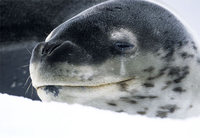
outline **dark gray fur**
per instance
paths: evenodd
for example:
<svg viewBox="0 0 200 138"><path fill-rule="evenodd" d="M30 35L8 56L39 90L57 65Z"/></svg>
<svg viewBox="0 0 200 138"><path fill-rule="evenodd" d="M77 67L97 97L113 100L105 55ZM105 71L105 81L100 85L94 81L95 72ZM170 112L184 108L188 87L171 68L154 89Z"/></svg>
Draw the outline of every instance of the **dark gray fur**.
<svg viewBox="0 0 200 138"><path fill-rule="evenodd" d="M123 54L119 52L113 47L113 42L109 40L107 33L116 28L121 28L125 27L133 31L137 38L139 43L139 51L144 53L150 51L156 53L159 49L163 49L167 55L163 56L163 60L170 62L172 60L175 49L182 48L186 44L191 41L190 35L180 21L172 14L167 10L163 8L158 5L145 1L139 0L117 0L105 2L103 6L100 6L93 11L90 11L90 15L86 18L81 15L76 17L71 20L65 22L56 28L54 32L50 41L43 44L43 48L47 51L50 47L54 47L56 42L60 43L60 48L56 50L50 55L43 53L41 57L37 58L39 53L34 52L31 62L38 62L41 58L47 62L48 64L52 64L59 61L63 62L67 62L71 64L82 64L83 62L89 64L100 64L109 58ZM71 56L67 55L67 51L71 51ZM159 32L160 33L155 33L155 27ZM37 52L37 48L42 46L38 45L35 49ZM80 57L76 57L80 53L82 53Z"/></svg>

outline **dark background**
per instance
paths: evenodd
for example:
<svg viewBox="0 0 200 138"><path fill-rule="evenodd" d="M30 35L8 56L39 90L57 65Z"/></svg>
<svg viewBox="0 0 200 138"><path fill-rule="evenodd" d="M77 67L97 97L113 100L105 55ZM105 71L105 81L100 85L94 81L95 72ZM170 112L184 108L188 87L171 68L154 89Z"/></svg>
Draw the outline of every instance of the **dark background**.
<svg viewBox="0 0 200 138"><path fill-rule="evenodd" d="M44 41L48 34L57 26L66 20L75 15L79 13L85 9L100 2L106 0L0 0L0 93L5 93L18 96L22 96L36 100L40 100L36 93L34 89L31 85L31 80L29 77L29 61L31 56L31 52L35 45L39 42Z"/></svg>

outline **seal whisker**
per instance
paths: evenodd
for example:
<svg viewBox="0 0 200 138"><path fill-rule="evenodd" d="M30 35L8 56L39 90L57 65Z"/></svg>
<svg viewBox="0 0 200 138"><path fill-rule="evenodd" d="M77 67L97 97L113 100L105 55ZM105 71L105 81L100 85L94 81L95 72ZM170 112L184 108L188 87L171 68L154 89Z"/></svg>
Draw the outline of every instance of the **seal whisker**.
<svg viewBox="0 0 200 138"><path fill-rule="evenodd" d="M26 49L31 56L32 54L28 48L26 48Z"/></svg>
<svg viewBox="0 0 200 138"><path fill-rule="evenodd" d="M33 91L34 93L33 89L32 82L31 85L31 98L33 95Z"/></svg>
<svg viewBox="0 0 200 138"><path fill-rule="evenodd" d="M27 94L32 84L33 83L30 83L25 92L25 96Z"/></svg>
<svg viewBox="0 0 200 138"><path fill-rule="evenodd" d="M30 79L30 75L29 75L26 80L24 84L24 88L25 86L29 80Z"/></svg>
<svg viewBox="0 0 200 138"><path fill-rule="evenodd" d="M20 68L24 68L29 67L29 64L27 65L20 66Z"/></svg>

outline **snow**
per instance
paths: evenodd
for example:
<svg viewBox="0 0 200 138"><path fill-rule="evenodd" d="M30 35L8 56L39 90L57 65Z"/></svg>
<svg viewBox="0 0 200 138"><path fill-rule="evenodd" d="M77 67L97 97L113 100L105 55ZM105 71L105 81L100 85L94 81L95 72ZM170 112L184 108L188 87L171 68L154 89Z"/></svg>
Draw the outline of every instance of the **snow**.
<svg viewBox="0 0 200 138"><path fill-rule="evenodd" d="M112 112L79 105L71 105L60 103L43 103L38 101L34 101L20 97L11 96L4 94L0 94L0 138L70 138L80 138L78 137L87 138L116 138L120 137L129 138L145 138L150 137L157 138L199 138L200 136L199 130L200 126L200 116L196 118L191 118L184 120L161 119L157 118L149 118L141 116L124 114L125 113L116 113ZM200 18L197 18L200 10L199 6L200 2L199 0L189 0L191 1L183 0L168 0L163 3L167 4L182 16L194 32L200 37Z"/></svg>
<svg viewBox="0 0 200 138"><path fill-rule="evenodd" d="M109 138L113 137L118 138L118 137L131 138L144 138L148 137L161 138L172 138L176 137L187 138L199 138L200 136L199 130L200 124L200 118L193 118L185 120L160 119L158 118L150 118L139 116L130 115L122 113L116 113L108 111L100 110L92 108L79 105L71 105L60 103L43 103L38 101L34 101L27 99L21 97L9 96L5 94L0 94L0 138L56 138L77 138L81 137L86 138Z"/></svg>

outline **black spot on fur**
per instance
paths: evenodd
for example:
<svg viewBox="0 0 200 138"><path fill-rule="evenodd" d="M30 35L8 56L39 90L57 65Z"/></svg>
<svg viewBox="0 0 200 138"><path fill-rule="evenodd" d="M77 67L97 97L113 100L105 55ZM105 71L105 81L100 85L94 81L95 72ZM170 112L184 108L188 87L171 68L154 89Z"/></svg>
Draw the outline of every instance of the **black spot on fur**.
<svg viewBox="0 0 200 138"><path fill-rule="evenodd" d="M188 44L190 42L186 40L184 41L180 41L177 43L179 47L179 48Z"/></svg>
<svg viewBox="0 0 200 138"><path fill-rule="evenodd" d="M183 42L181 41L179 41L178 44L179 46L183 46Z"/></svg>
<svg viewBox="0 0 200 138"><path fill-rule="evenodd" d="M65 69L66 73L67 73L71 72L67 69L66 71ZM74 71L74 73L77 72L78 71ZM76 73L76 74L77 74L78 73Z"/></svg>
<svg viewBox="0 0 200 138"><path fill-rule="evenodd" d="M161 58L164 59L164 60L169 62L170 61L174 60L173 57L174 54L176 50L175 47L179 49L189 43L189 41L185 40L186 41L182 41L176 42L172 40L166 40L166 47L165 45L164 50L168 53L166 55Z"/></svg>
<svg viewBox="0 0 200 138"><path fill-rule="evenodd" d="M197 49L195 42L192 41L191 43L194 50L196 51Z"/></svg>
<svg viewBox="0 0 200 138"><path fill-rule="evenodd" d="M195 45L194 46L193 44L193 48L196 52L197 48Z"/></svg>
<svg viewBox="0 0 200 138"><path fill-rule="evenodd" d="M166 84L167 85L163 87L162 90L164 90L168 88L172 83L172 81L167 81Z"/></svg>
<svg viewBox="0 0 200 138"><path fill-rule="evenodd" d="M168 104L170 105L161 106L160 109L162 110L157 111L157 112L156 116L159 117L163 118L167 117L167 115L175 112L178 108L176 105L172 105Z"/></svg>
<svg viewBox="0 0 200 138"><path fill-rule="evenodd" d="M87 79L90 81L92 81L94 79L91 77Z"/></svg>
<svg viewBox="0 0 200 138"><path fill-rule="evenodd" d="M169 67L165 67L161 69L160 72L165 72L168 68Z"/></svg>
<svg viewBox="0 0 200 138"><path fill-rule="evenodd" d="M116 112L120 113L125 111L123 110L117 110Z"/></svg>
<svg viewBox="0 0 200 138"><path fill-rule="evenodd" d="M153 80L158 78L164 75L166 70L169 68L167 67L165 67L161 69L158 74L152 77L147 78L147 80Z"/></svg>
<svg viewBox="0 0 200 138"><path fill-rule="evenodd" d="M192 58L195 56L186 52L182 52L180 55L183 59Z"/></svg>
<svg viewBox="0 0 200 138"><path fill-rule="evenodd" d="M128 85L129 84L123 83L118 84L120 85L120 91L127 91Z"/></svg>
<svg viewBox="0 0 200 138"><path fill-rule="evenodd" d="M55 97L58 96L59 92L59 88L55 86L47 86L43 89L47 92L45 93L53 93Z"/></svg>
<svg viewBox="0 0 200 138"><path fill-rule="evenodd" d="M184 76L182 76L174 80L175 83L180 83L184 78Z"/></svg>
<svg viewBox="0 0 200 138"><path fill-rule="evenodd" d="M150 87L154 87L154 84L150 83L145 83L142 85L149 88Z"/></svg>
<svg viewBox="0 0 200 138"><path fill-rule="evenodd" d="M159 97L155 96L143 96L139 95L137 96L133 96L133 98L140 99L154 99Z"/></svg>
<svg viewBox="0 0 200 138"><path fill-rule="evenodd" d="M166 85L168 85L172 84L172 81L168 81L167 80Z"/></svg>
<svg viewBox="0 0 200 138"><path fill-rule="evenodd" d="M167 86L165 86L160 90L164 90L168 88L170 86L165 85Z"/></svg>
<svg viewBox="0 0 200 138"><path fill-rule="evenodd" d="M164 57L161 58L164 59L167 61L168 61L172 60L173 54L174 56L175 50L174 49L170 50Z"/></svg>
<svg viewBox="0 0 200 138"><path fill-rule="evenodd" d="M107 105L113 106L117 106L117 104L115 103L110 102L106 104L109 104Z"/></svg>
<svg viewBox="0 0 200 138"><path fill-rule="evenodd" d="M129 97L120 97L120 99L124 101L125 100L129 100L131 98Z"/></svg>
<svg viewBox="0 0 200 138"><path fill-rule="evenodd" d="M174 113L176 109L177 111L178 107L175 105L167 105L165 106L161 106L160 108L164 110L166 110L170 113Z"/></svg>
<svg viewBox="0 0 200 138"><path fill-rule="evenodd" d="M197 61L198 64L200 64L200 58L198 58Z"/></svg>
<svg viewBox="0 0 200 138"><path fill-rule="evenodd" d="M147 78L147 80L153 80L158 78L162 76L163 75L164 75L164 73L162 74L158 74L158 75L151 77Z"/></svg>
<svg viewBox="0 0 200 138"><path fill-rule="evenodd" d="M129 97L120 97L120 101L121 100L125 102L133 104L137 104L137 101L134 100Z"/></svg>
<svg viewBox="0 0 200 138"><path fill-rule="evenodd" d="M181 67L172 67L169 72L168 75L171 76L179 76L180 68Z"/></svg>
<svg viewBox="0 0 200 138"><path fill-rule="evenodd" d="M187 66L183 67L171 67L169 71L168 76L171 76L169 77L174 78L173 82L178 83L180 83L189 73L189 67Z"/></svg>
<svg viewBox="0 0 200 138"><path fill-rule="evenodd" d="M145 115L147 113L144 111L138 111L137 113L141 115Z"/></svg>
<svg viewBox="0 0 200 138"><path fill-rule="evenodd" d="M181 93L187 91L181 87L177 87L172 90L179 93Z"/></svg>
<svg viewBox="0 0 200 138"><path fill-rule="evenodd" d="M149 73L153 72L155 68L151 66L151 67L148 68L143 70L144 72L148 72Z"/></svg>
<svg viewBox="0 0 200 138"><path fill-rule="evenodd" d="M167 111L157 111L156 116L156 117L165 118L167 117L168 113Z"/></svg>
<svg viewBox="0 0 200 138"><path fill-rule="evenodd" d="M183 41L183 45L187 45L189 42L190 41L187 40Z"/></svg>
<svg viewBox="0 0 200 138"><path fill-rule="evenodd" d="M175 46L175 42L171 40L166 40L165 44L167 45L164 47L164 51L168 52L167 53L166 55L161 58L164 60L169 61L173 59L173 56L175 52L175 50L173 46L174 44Z"/></svg>
<svg viewBox="0 0 200 138"><path fill-rule="evenodd" d="M133 100L129 100L126 102L133 104L137 104L137 101Z"/></svg>

